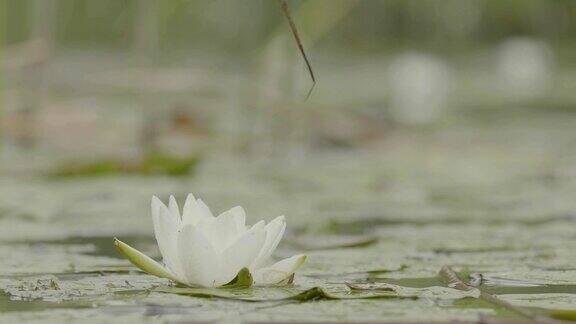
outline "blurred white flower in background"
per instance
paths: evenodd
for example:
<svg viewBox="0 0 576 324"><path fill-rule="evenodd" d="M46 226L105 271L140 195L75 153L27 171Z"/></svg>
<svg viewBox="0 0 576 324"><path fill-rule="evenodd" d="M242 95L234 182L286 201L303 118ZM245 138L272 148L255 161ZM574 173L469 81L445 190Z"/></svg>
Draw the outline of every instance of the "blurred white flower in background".
<svg viewBox="0 0 576 324"><path fill-rule="evenodd" d="M508 94L521 99L529 99L541 96L549 90L551 83L554 61L551 48L544 42L540 40L531 38L510 38L502 43L498 48L497 55L497 66L499 78Z"/></svg>
<svg viewBox="0 0 576 324"><path fill-rule="evenodd" d="M446 108L451 85L452 76L449 66L441 60L427 54L417 53L407 53L399 56L392 61L388 71L388 88L390 92L390 111L393 118L400 123L409 124L424 124L436 121Z"/></svg>
<svg viewBox="0 0 576 324"><path fill-rule="evenodd" d="M245 213L243 207L235 207L223 213L217 217L213 216L209 207L189 193L181 214L175 198L171 195L168 207L156 197L152 197L152 214L156 239L163 258L164 266L115 238L115 246L135 265L145 272L172 280L178 283L190 286L217 287L231 283L242 272L248 270L253 284L262 286L286 284L291 281L295 272L306 260L306 255L296 255L275 263L271 263L271 256L278 245L284 233L286 225L284 216L279 216L267 224L261 221L250 227L245 225Z"/></svg>

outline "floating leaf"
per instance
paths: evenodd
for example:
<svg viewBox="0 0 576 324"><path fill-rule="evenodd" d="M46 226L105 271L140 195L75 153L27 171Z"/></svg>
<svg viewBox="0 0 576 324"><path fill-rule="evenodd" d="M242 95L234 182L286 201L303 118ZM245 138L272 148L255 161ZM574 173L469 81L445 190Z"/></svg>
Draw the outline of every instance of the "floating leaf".
<svg viewBox="0 0 576 324"><path fill-rule="evenodd" d="M345 283L351 290L364 292L368 291L377 292L392 292L397 295L402 296L415 296L429 298L454 300L455 299L460 299L470 297L478 297L476 291L464 291L443 287L435 286L424 288L412 288L378 282L369 282L365 283Z"/></svg>
<svg viewBox="0 0 576 324"><path fill-rule="evenodd" d="M437 277L402 278L391 278L381 277L371 278L371 281L376 282L380 282L404 287L413 288L426 288L438 286L445 286L441 278Z"/></svg>
<svg viewBox="0 0 576 324"><path fill-rule="evenodd" d="M484 275L480 273L473 273L469 275L470 279L470 284L474 286L481 286L479 285L488 286L493 286L516 287L537 287L544 286L544 284L536 282L529 281L496 277L488 276Z"/></svg>
<svg viewBox="0 0 576 324"><path fill-rule="evenodd" d="M67 162L48 174L49 177L57 178L68 177L86 177L101 176L121 174L154 175L158 174L176 176L181 175L185 175L193 173L199 161L198 157L180 158L154 153L146 156L141 160L134 163L127 163L123 161L105 160L87 163L73 162Z"/></svg>
<svg viewBox="0 0 576 324"><path fill-rule="evenodd" d="M377 243L378 239L376 236L368 235L301 235L293 238L292 237L291 244L301 249L310 250L324 250L328 249L351 248L365 247Z"/></svg>
<svg viewBox="0 0 576 324"><path fill-rule="evenodd" d="M476 253L499 252L510 251L514 251L513 247L509 246L488 246L486 247L475 247L459 248L461 247L455 248L438 248L432 249L432 252L439 254L444 254L448 255L455 254L463 254L468 253L472 254Z"/></svg>
<svg viewBox="0 0 576 324"><path fill-rule="evenodd" d="M307 277L316 278L336 278L349 280L354 279L363 279L367 278L380 279L379 275L388 273L397 272L401 272L409 267L405 265L402 265L394 269L387 269L381 268L372 270L364 271L343 272L341 273L335 272L311 274L307 274Z"/></svg>
<svg viewBox="0 0 576 324"><path fill-rule="evenodd" d="M395 272L399 272L407 269L409 267L406 265L401 265L397 268L393 269L378 269L366 271L370 276L374 276L379 274Z"/></svg>
<svg viewBox="0 0 576 324"><path fill-rule="evenodd" d="M349 283L347 282L346 284L349 288L353 290L366 291L366 290L373 291L384 291L395 292L395 291L392 287L392 285L384 283Z"/></svg>
<svg viewBox="0 0 576 324"><path fill-rule="evenodd" d="M284 289L268 288L268 289L253 287L247 289L225 288L203 288L183 287L161 286L152 290L156 292L176 294L202 298L216 298L237 300L249 302L260 302L274 300L285 300L290 297L298 293L289 289Z"/></svg>
<svg viewBox="0 0 576 324"><path fill-rule="evenodd" d="M548 294L567 293L572 294L576 293L576 285L570 284L541 284L537 286L532 282L517 280L507 279L503 281L489 279L491 284L485 286L482 282L481 286L477 286L475 277L471 276L471 282L467 284L474 288L480 287L485 293L498 295L505 294ZM446 281L439 277L401 278L396 278L378 277L371 274L369 282L396 285L409 288L428 288L440 286L445 286ZM458 277L463 278L468 276L464 270L459 272L455 272ZM499 285L501 283L504 285Z"/></svg>
<svg viewBox="0 0 576 324"><path fill-rule="evenodd" d="M548 316L555 319L567 321L576 321L576 310L548 310L544 313Z"/></svg>
<svg viewBox="0 0 576 324"><path fill-rule="evenodd" d="M153 289L156 292L171 293L196 297L230 299L251 302L290 301L295 301L302 302L316 300L336 300L359 299L384 299L388 298L417 299L417 296L400 296L394 293L387 292L385 293L374 293L352 294L349 292L333 292L321 287L314 287L304 290L300 290L294 287L288 288L273 288L269 287L265 288L255 287L247 289L199 288L169 287L167 286Z"/></svg>

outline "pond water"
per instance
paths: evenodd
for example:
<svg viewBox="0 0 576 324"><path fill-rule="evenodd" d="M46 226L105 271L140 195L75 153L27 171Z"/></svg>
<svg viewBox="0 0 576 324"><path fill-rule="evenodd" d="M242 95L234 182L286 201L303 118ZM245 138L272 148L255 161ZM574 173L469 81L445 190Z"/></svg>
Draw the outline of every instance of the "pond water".
<svg viewBox="0 0 576 324"><path fill-rule="evenodd" d="M350 150L311 153L306 159L293 160L281 155L267 160L214 155L203 158L194 175L177 177L143 176L117 176L60 178L4 176L0 180L0 322L35 321L45 323L87 318L115 322L214 321L218 320L277 321L432 321L475 320L485 317L523 319L521 314L481 297L478 290L460 291L438 276L443 266L450 266L466 283L470 279L481 291L517 307L539 314L576 310L576 132L576 117L558 112L544 116L524 115L519 118L506 116L482 125L471 124L464 119L441 126L413 131L393 130L384 141ZM309 258L295 278L294 287L237 291L215 290L197 291L176 290L168 281L141 273L114 250L112 238L116 236L155 258L159 256L153 236L149 199L154 193L164 199L173 192L181 201L189 191L201 197L218 213L239 204L246 208L249 222L286 214L289 228L277 252L278 258L303 250ZM323 289L298 297L294 296L315 286Z"/></svg>

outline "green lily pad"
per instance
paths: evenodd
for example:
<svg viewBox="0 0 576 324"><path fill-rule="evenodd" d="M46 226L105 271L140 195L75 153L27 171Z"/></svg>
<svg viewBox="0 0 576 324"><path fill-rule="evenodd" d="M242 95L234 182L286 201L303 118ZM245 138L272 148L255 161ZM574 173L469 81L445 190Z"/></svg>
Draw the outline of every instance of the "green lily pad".
<svg viewBox="0 0 576 324"><path fill-rule="evenodd" d="M154 292L170 293L197 297L230 299L250 302L293 301L303 302L314 300L333 300L356 299L400 298L417 299L417 296L401 296L393 292L381 292L357 293L349 291L332 290L324 287L313 287L306 289L295 287L253 287L249 289L233 289L211 288L191 288L163 286L153 289Z"/></svg>
<svg viewBox="0 0 576 324"><path fill-rule="evenodd" d="M92 177L122 174L139 175L160 175L179 176L193 174L200 159L196 156L182 158L174 157L163 154L154 153L146 156L135 163L127 163L123 161L109 160L103 160L89 163L69 162L62 165L48 174L50 178Z"/></svg>
<svg viewBox="0 0 576 324"><path fill-rule="evenodd" d="M300 235L289 240L291 244L300 249L309 250L324 250L329 249L352 248L366 247L374 244L378 242L378 237L370 235Z"/></svg>
<svg viewBox="0 0 576 324"><path fill-rule="evenodd" d="M565 321L576 321L576 310L548 310L544 313L546 313L546 315L552 318Z"/></svg>

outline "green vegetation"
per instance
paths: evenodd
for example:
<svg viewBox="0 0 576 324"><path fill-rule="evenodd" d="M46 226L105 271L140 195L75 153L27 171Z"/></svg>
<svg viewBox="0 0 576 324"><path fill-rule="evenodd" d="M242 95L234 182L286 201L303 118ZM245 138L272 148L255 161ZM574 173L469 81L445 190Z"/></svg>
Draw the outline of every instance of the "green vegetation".
<svg viewBox="0 0 576 324"><path fill-rule="evenodd" d="M54 178L85 177L120 175L143 175L147 176L154 175L180 176L193 174L200 159L196 157L184 158L178 158L160 154L151 154L142 159L142 161L138 162L104 161L89 163L85 163L71 162L65 163L49 174L49 177Z"/></svg>

